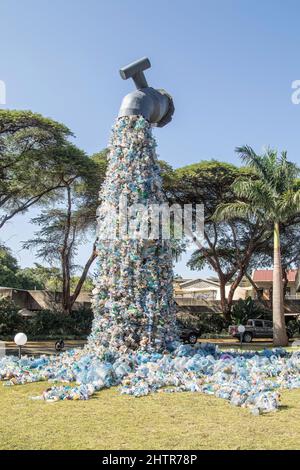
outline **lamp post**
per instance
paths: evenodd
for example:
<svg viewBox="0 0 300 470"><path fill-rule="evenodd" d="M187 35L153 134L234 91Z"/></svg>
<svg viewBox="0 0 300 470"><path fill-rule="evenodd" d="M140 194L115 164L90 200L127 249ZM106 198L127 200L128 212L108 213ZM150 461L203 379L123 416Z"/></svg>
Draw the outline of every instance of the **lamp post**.
<svg viewBox="0 0 300 470"><path fill-rule="evenodd" d="M19 356L19 360L21 357L21 352L22 346L24 346L27 342L27 335L21 332L15 335L14 340L15 344L18 346Z"/></svg>
<svg viewBox="0 0 300 470"><path fill-rule="evenodd" d="M240 335L240 344L242 349L243 338L243 335L245 331L245 326L241 325L238 326L238 331Z"/></svg>

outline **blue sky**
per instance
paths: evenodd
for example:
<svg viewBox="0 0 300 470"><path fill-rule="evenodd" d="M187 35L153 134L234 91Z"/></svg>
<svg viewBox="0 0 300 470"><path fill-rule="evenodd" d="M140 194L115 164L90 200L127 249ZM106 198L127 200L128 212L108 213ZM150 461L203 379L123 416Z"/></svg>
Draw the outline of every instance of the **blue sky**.
<svg viewBox="0 0 300 470"><path fill-rule="evenodd" d="M164 128L156 130L159 156L175 167L211 158L238 163L233 149L238 145L249 144L259 151L266 145L287 150L291 160L300 162L299 128L300 124L300 107L291 103L291 82L300 78L299 52L300 40L299 20L300 4L297 0L184 0L138 0L0 0L0 79L5 81L7 89L7 107L11 109L30 109L65 123L76 135L76 144L90 154L106 146L111 126L123 96L132 89L132 83L121 80L118 71L119 67L145 55L151 59L152 67L147 73L148 83L155 87L163 87L173 95L176 108L173 122ZM38 211L34 210L25 216L16 217L2 233L1 238L16 252L21 266L33 265L34 253L21 250L20 241L31 237L33 229L28 220ZM177 267L177 271L186 276L196 276L185 269L185 258ZM89 248L83 247L79 254L79 262L83 263Z"/></svg>

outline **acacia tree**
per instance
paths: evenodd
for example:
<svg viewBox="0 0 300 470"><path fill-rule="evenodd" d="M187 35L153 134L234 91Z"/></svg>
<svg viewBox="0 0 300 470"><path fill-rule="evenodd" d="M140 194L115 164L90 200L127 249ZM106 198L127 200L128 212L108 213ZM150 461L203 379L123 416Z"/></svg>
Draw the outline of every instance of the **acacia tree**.
<svg viewBox="0 0 300 470"><path fill-rule="evenodd" d="M59 270L61 279L60 285L62 292L62 310L66 313L70 313L83 284L86 276L82 275L78 280L74 289L74 293L71 293L71 282L72 276L78 267L74 263L74 257L76 256L79 243L85 241L84 232L81 225L80 215L73 210L72 205L72 200L69 199L67 203L67 209L63 209L55 208L43 211L39 216L32 219L32 222L40 227L39 231L35 232L35 237L22 244L24 248L36 248L36 256L53 266L60 266ZM96 255L95 246L83 271L87 272Z"/></svg>
<svg viewBox="0 0 300 470"><path fill-rule="evenodd" d="M266 243L265 227L258 223L253 223L243 217L234 220L224 221L216 221L213 217L216 209L220 203L231 203L236 199L231 187L236 179L242 175L249 175L249 170L238 168L230 164L211 160L213 161L204 161L178 169L173 172L169 172L165 181L165 191L170 202L176 202L180 204L204 204L205 219L203 240L194 239L198 248L193 254L189 262L190 268L199 270L207 266L216 272L220 283L221 307L225 318L229 321L230 319L234 293L246 272L253 253L262 245ZM228 293L226 296L226 285L232 282Z"/></svg>
<svg viewBox="0 0 300 470"><path fill-rule="evenodd" d="M287 160L287 154L283 151L279 156L276 151L269 149L262 155L257 155L251 147L245 146L236 149L243 162L252 169L255 177L251 178L240 177L233 184L233 190L238 200L228 203L221 203L216 211L215 220L234 220L235 218L246 217L250 220L270 224L273 228L273 300L272 304L273 312L273 341L275 346L284 346L288 344L284 317L283 294L283 278L281 252L280 226L299 213L300 205L300 192L296 180L299 173L298 167Z"/></svg>
<svg viewBox="0 0 300 470"><path fill-rule="evenodd" d="M98 202L98 192L105 175L106 165L106 150L89 158L82 154L78 160L74 159L73 172L64 176L63 181L64 186L58 194L55 206L43 211L38 217L34 218L32 222L40 227L39 231L35 233L35 238L24 243L24 248L37 248L37 256L50 264L60 264L62 277L62 308L65 313L70 313L86 280L90 268L97 255L95 238L92 246L90 254L79 276L72 276L80 267L75 265L74 261L80 244L87 241L90 234L94 237L96 221L96 209Z"/></svg>
<svg viewBox="0 0 300 470"><path fill-rule="evenodd" d="M46 200L53 191L63 186L62 176L65 172L65 167L71 167L73 162L67 152L64 152L65 158L61 160L61 148L68 147L67 138L73 135L71 131L62 124L29 111L22 111L0 110L0 229L16 215L27 211L32 205Z"/></svg>

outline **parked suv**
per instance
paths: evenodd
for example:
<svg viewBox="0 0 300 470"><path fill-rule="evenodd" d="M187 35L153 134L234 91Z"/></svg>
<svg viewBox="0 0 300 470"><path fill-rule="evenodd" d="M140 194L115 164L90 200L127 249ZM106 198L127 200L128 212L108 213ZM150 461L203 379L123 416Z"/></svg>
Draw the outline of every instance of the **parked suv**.
<svg viewBox="0 0 300 470"><path fill-rule="evenodd" d="M245 327L245 331L243 335L243 342L250 343L253 338L273 338L273 322L268 320L256 319L249 319ZM229 328L229 334L234 337L240 339L240 334L238 331L238 325L230 325ZM291 332L287 327L287 333L289 339L292 335Z"/></svg>
<svg viewBox="0 0 300 470"><path fill-rule="evenodd" d="M183 342L187 342L190 344L196 344L198 340L198 339L201 335L201 331L198 329L186 326L181 321L177 319L177 324L180 337L180 338Z"/></svg>

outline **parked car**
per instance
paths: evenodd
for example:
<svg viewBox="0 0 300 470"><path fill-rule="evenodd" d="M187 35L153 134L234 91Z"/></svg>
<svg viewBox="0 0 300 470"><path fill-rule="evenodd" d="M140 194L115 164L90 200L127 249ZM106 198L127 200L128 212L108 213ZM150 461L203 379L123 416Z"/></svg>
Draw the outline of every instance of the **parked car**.
<svg viewBox="0 0 300 470"><path fill-rule="evenodd" d="M183 342L186 342L190 344L196 344L198 340L198 339L201 335L201 331L198 329L184 325L180 320L177 320L177 324L179 332L180 338Z"/></svg>
<svg viewBox="0 0 300 470"><path fill-rule="evenodd" d="M251 342L253 338L273 338L273 322L269 320L257 319L249 319L245 325L245 331L243 334L243 342L247 343ZM238 331L238 325L229 325L229 334L233 337L240 339L240 334ZM293 336L291 332L287 327L287 333L289 339Z"/></svg>

